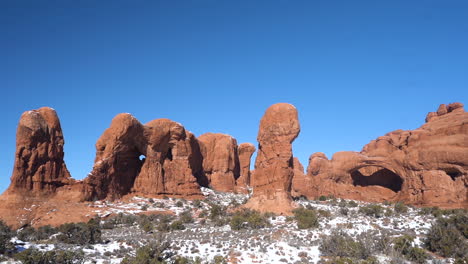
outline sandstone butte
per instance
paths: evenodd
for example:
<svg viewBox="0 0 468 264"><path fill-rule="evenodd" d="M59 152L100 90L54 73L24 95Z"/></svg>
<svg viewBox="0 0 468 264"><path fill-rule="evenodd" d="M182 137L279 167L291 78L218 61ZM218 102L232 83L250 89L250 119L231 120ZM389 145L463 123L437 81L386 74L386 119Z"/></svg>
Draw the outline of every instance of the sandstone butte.
<svg viewBox="0 0 468 264"><path fill-rule="evenodd" d="M0 217L14 228L28 224L39 226L48 224L55 225L70 222L83 221L92 216L92 201L101 200L127 199L136 195L151 197L171 196L192 199L203 198L200 186L227 192L252 193L246 207L265 212L269 211L281 214L290 214L295 205L293 198L302 196L313 199L323 195L374 202L389 201L402 201L406 203L421 206L459 207L468 208L468 114L460 103L439 106L438 110L427 115L425 124L418 129L406 131L396 130L372 141L359 152L348 151L335 153L330 160L321 152L311 154L306 174L297 157L293 157L292 143L300 131L297 109L290 104L282 103L269 106L261 120L258 133L258 151L254 171L250 171L250 160L256 146L248 143L237 145L237 141L229 135L208 133L197 138L180 124L168 119L158 119L142 124L130 114L119 114L112 121L110 126L97 141L95 162L92 171L84 180L74 180L67 169L64 160L64 139L57 113L51 108L45 107L23 113L18 124L14 167L9 188L0 196Z"/></svg>

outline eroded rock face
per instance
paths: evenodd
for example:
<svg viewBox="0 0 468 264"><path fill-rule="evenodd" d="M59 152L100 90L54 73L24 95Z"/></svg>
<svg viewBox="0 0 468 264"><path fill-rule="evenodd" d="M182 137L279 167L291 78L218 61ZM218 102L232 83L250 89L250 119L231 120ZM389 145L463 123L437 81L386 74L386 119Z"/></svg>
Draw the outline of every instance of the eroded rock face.
<svg viewBox="0 0 468 264"><path fill-rule="evenodd" d="M234 192L236 180L239 177L240 171L238 151L237 141L232 137L228 135L216 133L207 133L200 136L198 140L200 143L200 147L203 158L203 169L209 184L209 186L215 190L225 192Z"/></svg>
<svg viewBox="0 0 468 264"><path fill-rule="evenodd" d="M240 169L240 175L238 179L236 181L236 191L240 193L248 193L248 188L250 185L250 178L251 174L250 170L251 158L256 149L254 145L250 143L243 143L239 145L238 150L239 161Z"/></svg>
<svg viewBox="0 0 468 264"><path fill-rule="evenodd" d="M116 199L128 194L133 186L136 177L139 173L143 164L143 160L140 160L140 156L145 151L146 143L144 136L144 127L136 118L129 114L125 113L118 115L113 119L109 128L101 135L96 144L96 152L95 163L92 171L85 180L85 195L87 200L104 199Z"/></svg>
<svg viewBox="0 0 468 264"><path fill-rule="evenodd" d="M331 160L327 160L319 155L311 157L307 175L313 183L311 188L307 190L302 190L302 194L310 198L331 194L339 197L369 201L402 201L416 205L454 207L466 207L468 203L468 114L463 109L463 105L459 103L440 106L437 112L429 113L427 118L427 123L415 130L404 131L396 130L374 140L365 146L361 152L340 152L335 154Z"/></svg>
<svg viewBox="0 0 468 264"><path fill-rule="evenodd" d="M259 147L255 164L255 170L251 178L251 183L253 190L253 194L246 205L246 207L262 211L268 211L280 214L290 213L292 209L291 186L292 178L294 174L293 167L292 143L299 133L300 129L297 110L294 106L284 103L280 103L271 106L267 109L261 120L257 139L259 143Z"/></svg>
<svg viewBox="0 0 468 264"><path fill-rule="evenodd" d="M201 195L197 181L197 176L202 174L201 165L201 156L197 142L193 134L185 130L181 124L167 119L157 119L143 125L135 118L129 114L119 114L113 120L110 127L105 131L96 144L96 156L94 168L89 177L85 179L84 190L87 200L96 199L116 199L132 192L145 195L167 195L184 196Z"/></svg>
<svg viewBox="0 0 468 264"><path fill-rule="evenodd" d="M64 150L63 152L64 140L59 119L54 109L48 107L44 107L37 110L28 111L23 113L20 119L16 135L16 145L15 162L10 185L6 193L22 194L30 196L47 196L55 194L56 189L74 182L71 178L64 161Z"/></svg>
<svg viewBox="0 0 468 264"><path fill-rule="evenodd" d="M201 163L201 155L197 141L193 134L185 129L181 124L167 119L158 119L150 122L145 125L145 138L147 143L143 152L145 156L141 170L135 181L133 192L149 195L165 195L188 196L202 196L197 181L197 176L201 177L202 172Z"/></svg>

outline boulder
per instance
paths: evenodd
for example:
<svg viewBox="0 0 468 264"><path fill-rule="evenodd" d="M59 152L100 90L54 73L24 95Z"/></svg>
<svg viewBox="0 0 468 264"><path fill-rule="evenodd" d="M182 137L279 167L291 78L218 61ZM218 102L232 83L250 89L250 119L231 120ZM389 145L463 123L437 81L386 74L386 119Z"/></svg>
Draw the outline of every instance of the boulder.
<svg viewBox="0 0 468 264"><path fill-rule="evenodd" d="M207 133L200 136L198 140L200 143L200 147L203 158L203 168L205 175L208 180L209 185L212 189L223 192L234 192L236 179L239 177L240 172L238 150L237 141L229 135L216 133Z"/></svg>
<svg viewBox="0 0 468 264"><path fill-rule="evenodd" d="M251 183L253 190L253 194L247 203L246 207L264 212L272 212L280 214L290 214L293 207L291 195L291 184L294 173L293 164L292 143L299 133L300 129L297 110L294 106L286 103L280 103L271 106L267 109L260 122L259 132L257 138L259 146L255 164L255 170L251 178Z"/></svg>
<svg viewBox="0 0 468 264"><path fill-rule="evenodd" d="M250 186L250 178L251 174L250 170L251 158L256 149L254 145L250 143L243 143L239 145L238 150L239 161L240 169L240 175L236 182L236 191L239 193L248 193L248 189Z"/></svg>

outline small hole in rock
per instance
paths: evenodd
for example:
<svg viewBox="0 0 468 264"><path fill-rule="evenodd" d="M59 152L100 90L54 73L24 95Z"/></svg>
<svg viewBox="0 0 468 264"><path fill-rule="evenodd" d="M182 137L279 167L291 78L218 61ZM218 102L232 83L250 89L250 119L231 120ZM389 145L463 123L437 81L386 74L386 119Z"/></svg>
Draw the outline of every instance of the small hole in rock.
<svg viewBox="0 0 468 264"><path fill-rule="evenodd" d="M139 158L140 161L144 161L146 159L145 155L140 155Z"/></svg>

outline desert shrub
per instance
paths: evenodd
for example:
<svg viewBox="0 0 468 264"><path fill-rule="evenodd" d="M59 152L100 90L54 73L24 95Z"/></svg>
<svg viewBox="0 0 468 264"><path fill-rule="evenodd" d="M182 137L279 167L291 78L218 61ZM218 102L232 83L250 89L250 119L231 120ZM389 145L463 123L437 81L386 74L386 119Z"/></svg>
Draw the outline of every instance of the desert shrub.
<svg viewBox="0 0 468 264"><path fill-rule="evenodd" d="M210 207L209 219L214 220L219 217L227 215L226 214L226 208L220 205L215 204L211 204Z"/></svg>
<svg viewBox="0 0 468 264"><path fill-rule="evenodd" d="M33 241L36 239L34 239L36 231L34 227L28 226L27 226L18 231L17 234L18 239L24 241Z"/></svg>
<svg viewBox="0 0 468 264"><path fill-rule="evenodd" d="M184 230L185 228L185 227L182 221L178 220L175 221L170 224L170 230Z"/></svg>
<svg viewBox="0 0 468 264"><path fill-rule="evenodd" d="M463 257L465 258L456 258L453 263L454 264L468 264L468 257Z"/></svg>
<svg viewBox="0 0 468 264"><path fill-rule="evenodd" d="M239 230L245 228L257 229L262 228L269 226L268 216L267 215L263 215L257 211L243 208L245 209L243 209L236 212L235 212L230 221L230 225L233 230Z"/></svg>
<svg viewBox="0 0 468 264"><path fill-rule="evenodd" d="M119 225L130 226L134 225L137 221L138 220L138 216L129 214L118 213L117 215L107 220L106 222L110 223L114 225Z"/></svg>
<svg viewBox="0 0 468 264"><path fill-rule="evenodd" d="M194 221L194 219L193 218L190 210L185 210L187 211L182 212L179 216L180 221L183 223L193 223Z"/></svg>
<svg viewBox="0 0 468 264"><path fill-rule="evenodd" d="M84 253L81 251L74 251L54 250L43 252L36 249L32 249L30 248L16 254L14 257L22 263L25 264L53 264L57 263L66 264L76 264L84 262Z"/></svg>
<svg viewBox="0 0 468 264"><path fill-rule="evenodd" d="M405 204L401 202L397 202L396 204L395 202L394 209L395 213L401 214L402 213L406 213L408 212L408 208Z"/></svg>
<svg viewBox="0 0 468 264"><path fill-rule="evenodd" d="M14 247L10 241L13 235L14 235L12 230L11 230L9 226L7 226L1 219L0 222L0 254L2 254L14 248Z"/></svg>
<svg viewBox="0 0 468 264"><path fill-rule="evenodd" d="M59 231L55 228L49 225L45 226L42 226L37 229L33 229L35 228L29 226L22 229L17 232L18 239L22 240L23 241L36 241L49 239L52 235L57 233Z"/></svg>
<svg viewBox="0 0 468 264"><path fill-rule="evenodd" d="M408 254L404 256L409 260L414 262L417 263L422 263L420 264L426 263L426 261L429 257L429 256L425 250L421 248L416 247L412 247L408 253Z"/></svg>
<svg viewBox="0 0 468 264"><path fill-rule="evenodd" d="M438 218L435 223L433 223L426 237L425 246L429 251L435 252L445 257L468 257L468 215L465 213L458 213L460 214L453 215L447 218Z"/></svg>
<svg viewBox="0 0 468 264"><path fill-rule="evenodd" d="M343 232L339 232L335 231L331 235L326 237L322 242L320 246L320 250L323 255L333 257L343 257L361 259L366 259L371 256L369 251L361 241L355 241L352 237L347 234Z"/></svg>
<svg viewBox="0 0 468 264"><path fill-rule="evenodd" d="M384 213L384 209L382 206L375 204L371 204L359 208L359 212L364 214L365 215L374 217L378 218L382 217Z"/></svg>
<svg viewBox="0 0 468 264"><path fill-rule="evenodd" d="M339 211L341 215L347 216L349 213L349 209L345 207L341 208L340 207Z"/></svg>
<svg viewBox="0 0 468 264"><path fill-rule="evenodd" d="M159 238L152 242L148 245L138 248L134 257L127 256L122 260L121 264L159 264L166 263L166 260L171 256L165 252L170 249L170 242L163 242L163 238Z"/></svg>
<svg viewBox="0 0 468 264"><path fill-rule="evenodd" d="M323 217L330 218L331 216L331 212L327 210L320 209L317 211L320 216Z"/></svg>
<svg viewBox="0 0 468 264"><path fill-rule="evenodd" d="M178 207L183 207L183 202L179 200L180 201L177 201L175 205Z"/></svg>
<svg viewBox="0 0 468 264"><path fill-rule="evenodd" d="M149 207L147 204L143 204L145 205L142 205L140 209L143 211L147 211Z"/></svg>
<svg viewBox="0 0 468 264"><path fill-rule="evenodd" d="M394 249L401 254L404 255L408 254L409 251L412 247L412 243L414 240L414 238L408 235L404 235L394 239L393 244L394 242Z"/></svg>
<svg viewBox="0 0 468 264"><path fill-rule="evenodd" d="M67 223L62 225L57 229L61 232L57 237L58 241L69 244L77 244L82 245L99 243L101 240L101 230L99 224L92 219L87 223Z"/></svg>
<svg viewBox="0 0 468 264"><path fill-rule="evenodd" d="M359 205L354 201L352 200L348 202L348 206L351 207L356 207Z"/></svg>
<svg viewBox="0 0 468 264"><path fill-rule="evenodd" d="M348 203L347 204L346 200L342 199L340 199L340 202L338 204L339 207L347 207Z"/></svg>
<svg viewBox="0 0 468 264"><path fill-rule="evenodd" d="M140 221L139 226L139 228L143 230L144 232L148 232L147 233L152 231L154 227L152 222L147 218L143 219L145 220Z"/></svg>
<svg viewBox="0 0 468 264"><path fill-rule="evenodd" d="M193 203L193 207L197 208L201 208L202 206L202 204L200 200L194 200Z"/></svg>
<svg viewBox="0 0 468 264"><path fill-rule="evenodd" d="M320 201L326 201L327 200L327 196L322 195L317 199Z"/></svg>
<svg viewBox="0 0 468 264"><path fill-rule="evenodd" d="M214 257L212 262L210 263L215 264L227 264L227 262L226 258L220 255L218 255Z"/></svg>
<svg viewBox="0 0 468 264"><path fill-rule="evenodd" d="M293 211L294 215L294 219L297 221L297 225L299 229L303 229L314 228L319 226L319 223L317 214L315 210L313 210L302 208L298 208Z"/></svg>

